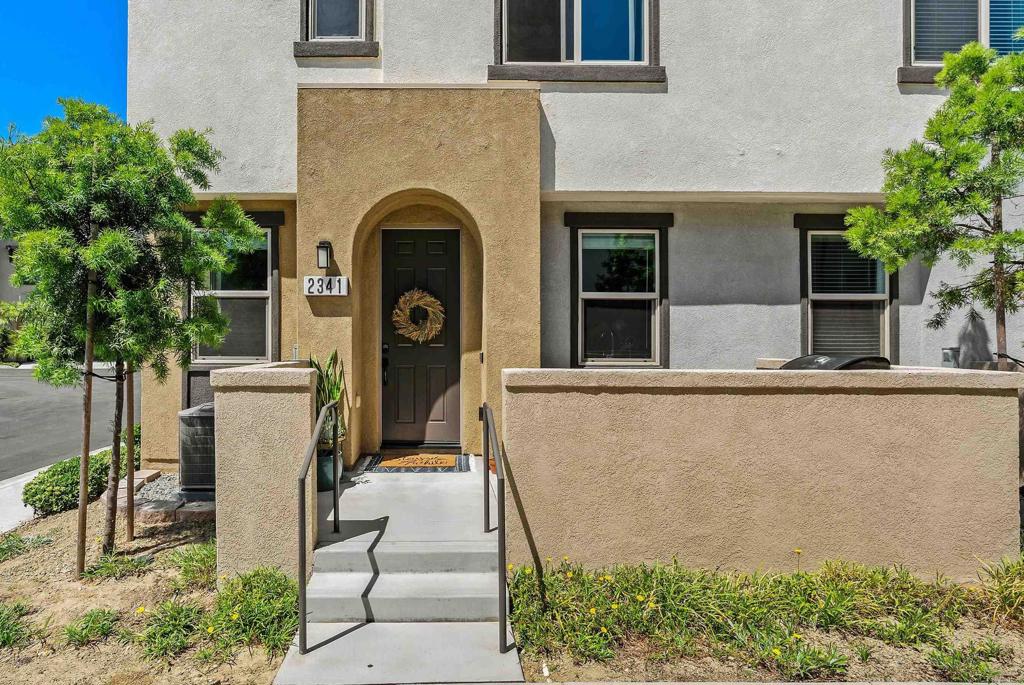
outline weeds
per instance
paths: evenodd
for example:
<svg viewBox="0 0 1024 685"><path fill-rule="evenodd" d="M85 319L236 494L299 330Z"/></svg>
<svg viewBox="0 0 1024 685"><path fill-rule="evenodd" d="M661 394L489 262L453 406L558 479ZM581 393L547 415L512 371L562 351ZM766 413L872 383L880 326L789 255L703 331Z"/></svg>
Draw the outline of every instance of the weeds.
<svg viewBox="0 0 1024 685"><path fill-rule="evenodd" d="M24 618L28 613L28 606L19 603L0 602L0 648L9 649L24 646L28 641L32 632Z"/></svg>
<svg viewBox="0 0 1024 685"><path fill-rule="evenodd" d="M104 639L111 635L118 620L118 612L111 610L95 609L87 612L79 619L65 627L65 637L68 643L77 647L81 647Z"/></svg>
<svg viewBox="0 0 1024 685"><path fill-rule="evenodd" d="M990 662L1008 657L1008 650L989 638L979 643L970 643L960 648L949 645L932 650L927 657L929 661L946 680L957 682L992 682L1000 673Z"/></svg>
<svg viewBox="0 0 1024 685"><path fill-rule="evenodd" d="M981 577L986 597L991 607L992 614L997 618L1002 618L1018 622L1024 621L1024 553L1015 558L1007 558L996 564L987 564L983 566Z"/></svg>
<svg viewBox="0 0 1024 685"><path fill-rule="evenodd" d="M210 541L202 543L183 547L172 552L168 558L168 563L179 570L179 576L173 582L175 591L198 590L216 590L216 541Z"/></svg>
<svg viewBox="0 0 1024 685"><path fill-rule="evenodd" d="M83 574L84 578L96 580L109 579L120 579L125 577L142 575L148 571L153 563L153 557L146 555L136 557L115 553L102 555L97 563L87 568Z"/></svg>
<svg viewBox="0 0 1024 685"><path fill-rule="evenodd" d="M867 663L871 658L873 651L869 644L863 643L859 643L855 645L855 649L858 660L862 663Z"/></svg>
<svg viewBox="0 0 1024 685"><path fill-rule="evenodd" d="M203 611L198 605L171 600L162 604L148 617L145 630L135 638L143 647L144 654L150 658L165 658L179 654L189 647L193 642L203 618Z"/></svg>
<svg viewBox="0 0 1024 685"><path fill-rule="evenodd" d="M0 563L18 556L38 547L53 543L52 539L44 536L25 536L15 533L11 533L0 536Z"/></svg>
<svg viewBox="0 0 1024 685"><path fill-rule="evenodd" d="M297 584L279 571L271 569L258 569L229 581L218 594L215 607L204 622L204 633L213 643L203 655L207 660L224 660L240 647L262 645L273 655L287 650L298 627L297 598Z"/></svg>

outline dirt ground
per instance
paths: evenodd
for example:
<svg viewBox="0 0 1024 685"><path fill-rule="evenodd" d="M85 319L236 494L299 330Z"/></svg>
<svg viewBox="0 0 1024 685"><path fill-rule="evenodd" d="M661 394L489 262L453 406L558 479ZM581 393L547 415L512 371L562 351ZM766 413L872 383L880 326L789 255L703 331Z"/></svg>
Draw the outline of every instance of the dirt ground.
<svg viewBox="0 0 1024 685"><path fill-rule="evenodd" d="M175 547L211 539L214 527L174 524L136 527L137 539L129 545L123 541L123 530L119 530L119 549L132 554L153 554L157 560L146 574L119 580L79 581L74 578L76 512L68 512L22 525L16 532L26 535L45 535L54 541L0 564L0 600L25 602L32 609L27 619L38 634L27 648L0 651L0 683L28 685L270 685L282 658L269 659L263 650L242 651L232 663L215 667L200 666L188 651L169 662L146 660L137 645L124 645L114 635L98 645L76 649L64 643L63 628L90 609L115 609L122 615L118 626L140 631L143 619L135 612L138 607L152 608L174 596L171 584L176 572L161 561ZM103 510L98 502L90 506L87 565L98 559ZM212 604L213 592L195 592L184 596L207 606Z"/></svg>
<svg viewBox="0 0 1024 685"><path fill-rule="evenodd" d="M564 656L547 659L532 655L522 655L523 670L529 682L620 681L718 681L779 681L781 676L767 669L751 667L732 657L716 655L704 648L697 656L663 662L651 658L652 648L641 642L625 645L610 662L574 663L572 659ZM896 681L913 682L946 680L928 662L929 648L894 647L877 640L861 637L848 639L836 634L808 632L805 637L814 644L822 645L835 644L848 659L848 669L844 680L866 682ZM959 645L972 641L977 642L989 637L1013 651L1006 662L993 664L1000 674L998 682L1024 682L1024 634L1004 628L994 629L976 624L965 624L957 629L954 641ZM867 662L860 662L856 648L860 644L870 648L871 654Z"/></svg>

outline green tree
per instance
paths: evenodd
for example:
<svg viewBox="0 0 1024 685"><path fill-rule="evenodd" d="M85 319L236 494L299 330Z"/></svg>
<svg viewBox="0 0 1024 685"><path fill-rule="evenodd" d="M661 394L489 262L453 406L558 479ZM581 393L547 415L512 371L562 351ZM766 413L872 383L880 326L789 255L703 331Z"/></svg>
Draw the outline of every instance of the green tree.
<svg viewBox="0 0 1024 685"><path fill-rule="evenodd" d="M216 169L220 155L203 132L182 129L163 141L150 122L130 126L101 105L62 99L63 116L47 118L39 134L28 137L11 133L0 147L0 237L16 241L14 284L32 284L13 346L17 352L37 360L36 378L54 385L83 384L83 472L88 474L89 431L94 358L115 363L116 399L104 551L113 549L120 451L121 414L125 369L149 364L163 380L173 361L186 368L194 345L220 345L229 325L212 298L197 298L183 315L181 305L211 271L230 271L235 254L252 251L263 234L235 201L223 197L213 202L197 228L181 211L196 202L192 188L209 188L208 174ZM83 571L86 488L80 488L78 571Z"/></svg>
<svg viewBox="0 0 1024 685"><path fill-rule="evenodd" d="M961 283L941 283L934 293L938 309L927 325L935 329L946 325L953 311L967 307L971 316L977 316L977 305L995 312L997 353L1007 354L1006 315L1019 310L1024 296L1024 230L1009 228L1004 221L1004 201L1016 196L1024 178L1024 54L1002 56L978 43L967 44L959 53L947 54L935 84L948 91L948 97L928 121L922 138L900 151L888 150L884 157L886 208L860 207L848 212L846 236L852 248L862 255L881 260L889 271L896 271L917 256L929 265L946 256L962 269L975 273ZM1001 356L999 368L1007 368Z"/></svg>

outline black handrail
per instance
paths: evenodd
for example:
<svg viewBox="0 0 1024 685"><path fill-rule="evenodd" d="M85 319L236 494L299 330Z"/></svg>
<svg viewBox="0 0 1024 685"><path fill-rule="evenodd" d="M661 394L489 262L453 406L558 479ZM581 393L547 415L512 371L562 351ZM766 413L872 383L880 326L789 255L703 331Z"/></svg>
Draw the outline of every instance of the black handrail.
<svg viewBox="0 0 1024 685"><path fill-rule="evenodd" d="M484 532L490 532L490 521L489 474L490 454L494 455L497 482L496 487L498 553L498 591L499 613L499 651L503 654L509 651L510 647L507 636L507 581L505 535L505 481L503 467L505 456L502 446L497 436L493 412L487 403L483 403L480 414L483 425L484 516Z"/></svg>
<svg viewBox="0 0 1024 685"><path fill-rule="evenodd" d="M338 400L327 404L320 410L314 430L307 447L304 459L297 478L298 510L298 576L299 648L300 654L307 654L307 617L306 596L307 576L306 572L307 564L306 545L307 541L306 524L306 487L308 472L319 443L319 439L328 413L332 415L333 485L333 510L334 514L333 529L335 533L340 533L340 521L339 514L340 492L339 486L340 474L338 448Z"/></svg>

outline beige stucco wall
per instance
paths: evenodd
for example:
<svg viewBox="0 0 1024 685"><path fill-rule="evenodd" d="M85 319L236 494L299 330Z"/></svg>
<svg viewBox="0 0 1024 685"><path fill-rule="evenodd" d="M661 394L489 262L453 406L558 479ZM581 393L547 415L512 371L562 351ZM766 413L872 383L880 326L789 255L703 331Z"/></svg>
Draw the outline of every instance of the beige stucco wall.
<svg viewBox="0 0 1024 685"><path fill-rule="evenodd" d="M888 372L505 370L504 437L512 482L507 503L510 559L517 562L565 555L589 565L679 559L684 565L712 568L794 570L794 548L802 549L804 569L834 557L874 564L900 563L921 574L942 573L960 580L975 578L981 560L992 560L1019 550L1018 457L1018 391L1022 374L911 369Z"/></svg>
<svg viewBox="0 0 1024 685"><path fill-rule="evenodd" d="M210 376L215 395L216 427L215 444L216 450L217 558L219 575L242 573L257 567L276 567L296 578L298 542L297 526L298 508L296 480L315 421L315 372L300 363L283 362L215 371ZM307 552L311 553L315 537L316 500L314 496L315 468L313 464L307 484Z"/></svg>
<svg viewBox="0 0 1024 685"><path fill-rule="evenodd" d="M378 239L380 227L412 222L414 227L456 222L463 233L462 289L463 293L462 437L464 449L479 451L480 431L476 410L481 400L499 404L502 368L540 364L540 139L539 100L537 90L481 88L300 88L298 103L297 274L317 274L314 245L324 239L333 244L335 263L329 272L351 276L350 298L298 298L297 333L302 349L324 356L336 348L345 363L349 388L347 407L350 431L345 450L346 463L379 447L380 437L378 404L380 315ZM478 359L481 348L486 355L482 367ZM414 215L395 214L414 207Z"/></svg>
<svg viewBox="0 0 1024 685"><path fill-rule="evenodd" d="M161 470L165 473L176 473L178 469L178 423L177 414L182 408L182 394L183 372L173 365L165 382L160 382L148 367L142 373L142 468ZM300 287L296 279L295 206L294 201L248 201L241 202L246 211L280 211L284 213L284 222L278 232L280 313L280 342L279 359L290 359L293 345L297 342L296 310ZM209 206L209 202L200 202L194 209L202 212Z"/></svg>

